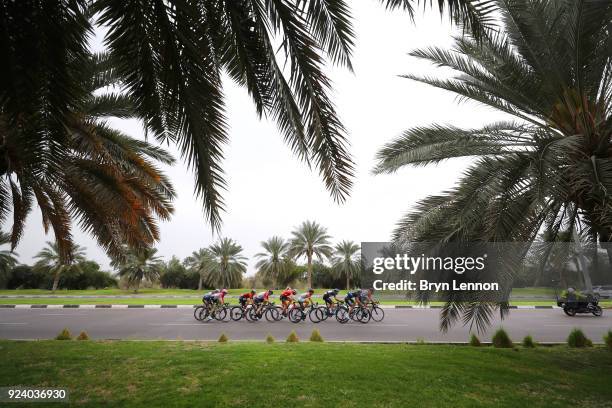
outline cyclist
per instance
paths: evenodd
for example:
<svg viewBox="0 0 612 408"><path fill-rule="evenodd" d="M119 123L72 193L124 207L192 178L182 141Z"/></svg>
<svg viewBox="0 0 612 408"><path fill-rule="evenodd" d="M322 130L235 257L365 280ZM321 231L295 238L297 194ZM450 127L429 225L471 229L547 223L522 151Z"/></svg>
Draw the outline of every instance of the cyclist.
<svg viewBox="0 0 612 408"><path fill-rule="evenodd" d="M223 289L212 295L212 302L216 304L224 304L224 298L225 296L228 292L228 290L224 288L225 289Z"/></svg>
<svg viewBox="0 0 612 408"><path fill-rule="evenodd" d="M361 306L365 306L369 303L373 302L372 296L374 292L374 288L370 288L366 289L361 289L357 298L356 299L357 303Z"/></svg>
<svg viewBox="0 0 612 408"><path fill-rule="evenodd" d="M314 289L310 288L309 288L307 292L300 294L297 300L297 301L302 309L303 309L308 306L309 303L311 298L314 293Z"/></svg>
<svg viewBox="0 0 612 408"><path fill-rule="evenodd" d="M330 312L332 311L334 306L334 301L338 302L337 296L340 290L338 289L333 289L325 292L322 297L325 302L326 305L329 313Z"/></svg>
<svg viewBox="0 0 612 408"><path fill-rule="evenodd" d="M282 303L282 315L286 315L289 304L293 301L293 297L297 292L293 289L289 287L287 287L280 295L280 299Z"/></svg>
<svg viewBox="0 0 612 408"><path fill-rule="evenodd" d="M355 302L359 299L361 292L361 290L355 290L353 291L349 291L345 297L345 301L348 306L349 306L349 310L353 309L355 305Z"/></svg>
<svg viewBox="0 0 612 408"><path fill-rule="evenodd" d="M253 301L254 305L258 308L258 312L260 311L263 306L269 302L269 296L273 294L273 290L267 290L263 292L261 292L253 297Z"/></svg>
<svg viewBox="0 0 612 408"><path fill-rule="evenodd" d="M255 296L256 292L253 288L250 292L244 293L239 296L238 300L242 308L244 309L248 303L253 301L253 297Z"/></svg>
<svg viewBox="0 0 612 408"><path fill-rule="evenodd" d="M209 292L203 295L202 301L204 305L208 306L212 303L214 296L220 291L217 289L214 290Z"/></svg>

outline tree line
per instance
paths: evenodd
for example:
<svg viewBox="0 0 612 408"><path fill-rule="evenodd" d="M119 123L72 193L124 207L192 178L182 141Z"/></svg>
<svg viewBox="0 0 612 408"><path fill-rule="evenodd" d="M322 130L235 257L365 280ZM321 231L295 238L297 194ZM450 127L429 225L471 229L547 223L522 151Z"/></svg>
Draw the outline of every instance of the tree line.
<svg viewBox="0 0 612 408"><path fill-rule="evenodd" d="M191 255L182 260L175 256L165 263L155 248L130 248L125 246L123 255L110 262L115 273L100 270L99 264L85 258L85 248L75 244L72 261L66 262L62 257L57 243L49 242L35 257L36 261L33 266L18 264L16 254L7 250L0 251L0 288L15 289L19 288L64 289L78 289L115 287L119 285L137 291L144 282L170 288L199 289L217 287L233 288L262 286L269 287L283 287L289 285L305 285L309 287L350 287L359 283L361 265L359 245L351 241L342 241L333 246L326 229L315 221L305 221L295 229L288 240L276 235L260 243L263 250L256 254L256 275L245 278L248 260L241 245L231 238L221 238L210 246L193 251ZM7 244L9 240L8 234L2 234L0 244ZM304 260L306 264L300 264L299 260Z"/></svg>

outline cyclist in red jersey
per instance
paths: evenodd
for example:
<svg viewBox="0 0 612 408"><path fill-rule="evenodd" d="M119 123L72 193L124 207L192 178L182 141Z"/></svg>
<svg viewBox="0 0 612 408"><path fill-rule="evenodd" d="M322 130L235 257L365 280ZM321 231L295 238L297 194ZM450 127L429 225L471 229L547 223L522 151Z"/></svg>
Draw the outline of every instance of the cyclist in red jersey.
<svg viewBox="0 0 612 408"><path fill-rule="evenodd" d="M243 308L246 307L247 303L252 302L253 298L256 293L256 292L253 288L250 292L244 293L240 295L238 300L240 304Z"/></svg>
<svg viewBox="0 0 612 408"><path fill-rule="evenodd" d="M288 306L293 299L293 295L297 294L296 290L292 289L288 286L280 295L280 299L282 303L282 314L286 316Z"/></svg>

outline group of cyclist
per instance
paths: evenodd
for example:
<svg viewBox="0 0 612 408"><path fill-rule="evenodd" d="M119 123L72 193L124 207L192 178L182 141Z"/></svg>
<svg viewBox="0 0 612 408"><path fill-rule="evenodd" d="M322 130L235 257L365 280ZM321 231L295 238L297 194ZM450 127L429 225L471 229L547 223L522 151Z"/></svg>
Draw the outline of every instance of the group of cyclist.
<svg viewBox="0 0 612 408"><path fill-rule="evenodd" d="M297 290L290 287L288 287L280 293L280 298L283 316L287 316L288 310L292 304L296 304L303 309L309 306L314 292L312 288L298 295ZM346 303L351 312L355 306L364 306L368 303L373 302L373 298L374 288L358 289L349 291L342 301ZM238 300L242 308L246 308L249 303L259 308L262 307L270 302L270 298L274 292L270 289L257 293L253 288L251 291L244 293L239 296ZM225 288L220 290L216 289L205 294L202 299L205 306L210 307L219 304L225 304L225 295L229 292ZM340 289L332 289L325 292L322 298L330 312L340 300L337 296L339 295Z"/></svg>

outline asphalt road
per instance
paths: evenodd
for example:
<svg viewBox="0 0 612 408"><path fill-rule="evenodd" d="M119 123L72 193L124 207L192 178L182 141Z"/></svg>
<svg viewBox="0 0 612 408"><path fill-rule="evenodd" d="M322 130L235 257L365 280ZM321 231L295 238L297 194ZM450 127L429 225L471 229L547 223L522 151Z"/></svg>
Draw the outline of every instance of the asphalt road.
<svg viewBox="0 0 612 408"><path fill-rule="evenodd" d="M193 309L0 309L0 339L50 339L66 327L75 335L84 330L94 339L183 339L216 340L223 331L231 340L264 340L268 332L278 340L284 340L291 330L295 329L300 338L307 339L314 327L318 328L325 340L354 341L416 341L420 339L431 342L457 342L468 341L470 328L457 325L446 334L439 331L439 309L386 309L384 322L363 324L352 322L342 325L332 319L315 325L309 321L295 324L285 320L273 324L264 321L253 323L245 321L223 323L219 322L197 322L193 317ZM519 310L510 311L510 316L501 322L497 318L487 333L479 335L482 341L488 341L494 330L501 326L507 330L514 341L519 341L529 333L538 342L563 342L572 328L579 327L595 342L602 342L602 335L612 328L612 312L605 309L603 318L580 314L574 318L565 316L561 310Z"/></svg>

